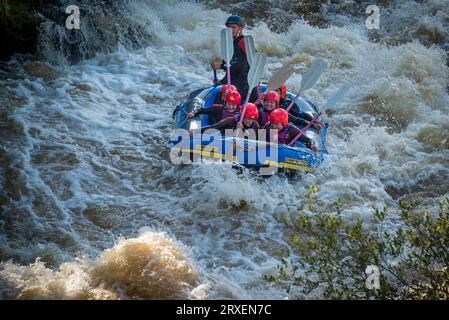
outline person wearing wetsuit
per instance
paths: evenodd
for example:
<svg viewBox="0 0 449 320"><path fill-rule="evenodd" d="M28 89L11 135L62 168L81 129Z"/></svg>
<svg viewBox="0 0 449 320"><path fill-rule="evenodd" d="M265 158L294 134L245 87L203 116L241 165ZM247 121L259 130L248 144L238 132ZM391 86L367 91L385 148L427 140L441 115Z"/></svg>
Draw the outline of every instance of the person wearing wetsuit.
<svg viewBox="0 0 449 320"><path fill-rule="evenodd" d="M298 128L293 125L288 123L289 115L285 109L278 108L271 112L269 117L269 121L264 127L267 131L267 141L273 141L272 135L277 133L278 141L279 144L288 144L301 132ZM318 151L318 147L315 145L311 139L304 135L301 135L297 141L299 141L305 145L305 147L312 149L314 151Z"/></svg>
<svg viewBox="0 0 449 320"><path fill-rule="evenodd" d="M249 89L248 81L247 79L250 66L249 65L246 54L246 50L244 40L242 33L245 23L243 18L239 16L230 16L226 22L226 26L232 29L234 50L233 56L230 62L230 73L231 83L236 86L239 93L240 93L245 99ZM224 61L220 62L212 62L211 67L214 69L221 69L226 71L226 66ZM256 101L258 97L256 88L253 88L249 101L252 102ZM214 82L215 85L219 84L223 84L227 82L226 74L223 79Z"/></svg>
<svg viewBox="0 0 449 320"><path fill-rule="evenodd" d="M238 113L239 106L241 102L241 98L240 94L236 91L231 91L226 94L225 101L225 105L219 104L214 104L210 107L197 109L187 114L187 119L190 119L200 114L204 114L208 115L208 123L212 125L228 117L231 117Z"/></svg>
<svg viewBox="0 0 449 320"><path fill-rule="evenodd" d="M226 129L230 129L234 130L238 128L242 130L251 129L255 130L256 134L259 127L259 125L257 121L258 117L258 111L256 105L248 102L245 112L243 120L241 124L239 124L240 118L240 114L236 114L233 116L223 119L217 123L212 125L206 126L201 128L202 133L209 129L215 129L219 131L224 134Z"/></svg>
<svg viewBox="0 0 449 320"><path fill-rule="evenodd" d="M225 98L228 92L234 91L238 91L236 87L234 85L230 84L229 88L227 84L223 84L225 85L222 85L218 93L215 98L214 103L214 105L223 105L225 102Z"/></svg>
<svg viewBox="0 0 449 320"><path fill-rule="evenodd" d="M289 121L297 125L302 127L306 125L311 121L312 121L314 117L307 113L302 111L296 111L293 107L289 112ZM279 107L286 110L292 101L292 100L286 98L287 89L285 83L280 88L275 91L280 95ZM319 130L325 126L322 122L317 121L311 126L316 129Z"/></svg>
<svg viewBox="0 0 449 320"><path fill-rule="evenodd" d="M264 126L265 124L269 122L269 117L272 111L279 107L280 98L279 94L275 91L269 91L264 95L263 104L259 106L259 117L258 121L260 126ZM303 119L290 114L289 115L289 122L290 122L298 126L304 127L309 123Z"/></svg>

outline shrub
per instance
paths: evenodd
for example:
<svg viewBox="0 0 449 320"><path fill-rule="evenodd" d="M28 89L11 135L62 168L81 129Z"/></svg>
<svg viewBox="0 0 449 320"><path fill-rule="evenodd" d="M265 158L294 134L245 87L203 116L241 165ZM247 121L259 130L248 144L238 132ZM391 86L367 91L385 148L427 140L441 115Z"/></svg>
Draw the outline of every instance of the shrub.
<svg viewBox="0 0 449 320"><path fill-rule="evenodd" d="M340 199L335 202L335 212L327 213L321 211L319 202L315 198L318 188L312 186L299 212L289 217L287 231L292 250L289 258L283 258L274 275L263 275L266 280L279 286L284 286L289 294L294 298L315 297L329 299L447 299L449 291L449 199L439 201L439 214L433 216L427 211L418 211L416 202L400 200L394 215L387 207L380 209L373 207L372 224L365 224L359 219L352 221L342 216L343 204ZM370 285L373 278L367 274L367 266L375 266L379 272L379 287ZM386 230L385 225L387 221L396 225L395 230ZM292 294L293 289L300 293Z"/></svg>

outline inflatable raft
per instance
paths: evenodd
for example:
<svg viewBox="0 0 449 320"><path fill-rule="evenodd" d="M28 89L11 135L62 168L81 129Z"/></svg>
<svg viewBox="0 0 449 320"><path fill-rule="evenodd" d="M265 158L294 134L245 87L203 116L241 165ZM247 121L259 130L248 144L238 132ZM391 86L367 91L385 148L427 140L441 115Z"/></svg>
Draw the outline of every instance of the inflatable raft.
<svg viewBox="0 0 449 320"><path fill-rule="evenodd" d="M213 105L221 86L198 89L188 95L186 99L177 106L172 115L176 124L176 129L170 138L169 143L171 150L170 157L174 163L208 162L213 161L218 162L225 161L251 168L277 168L273 171L281 170L312 172L321 164L327 151L326 146L326 136L328 125L320 130L310 128L305 135L314 141L320 150L315 152L307 148L298 140L294 146L270 143L244 138L238 138L231 136L222 136L218 134L190 134L187 132L196 130L209 124L207 115L199 115L191 119L186 119L186 115L193 110L202 107L209 108ZM316 117L319 111L315 105L305 98L300 97L290 111L293 115L297 115L301 111ZM286 99L293 100L295 95L288 91ZM318 120L326 124L323 114ZM264 92L266 85L262 84L259 89Z"/></svg>

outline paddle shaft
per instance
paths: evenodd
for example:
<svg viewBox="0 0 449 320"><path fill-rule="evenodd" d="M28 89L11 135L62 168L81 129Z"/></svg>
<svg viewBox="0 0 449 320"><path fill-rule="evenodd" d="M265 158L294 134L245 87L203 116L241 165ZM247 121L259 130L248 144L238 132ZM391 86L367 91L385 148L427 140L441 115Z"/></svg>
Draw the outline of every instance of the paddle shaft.
<svg viewBox="0 0 449 320"><path fill-rule="evenodd" d="M248 104L251 92L249 90L247 96L248 97L246 97L242 112L241 113L240 119L239 121L240 125L243 121L245 112L246 112L247 104Z"/></svg>
<svg viewBox="0 0 449 320"><path fill-rule="evenodd" d="M262 94L260 90L260 85L259 85L255 88L257 88L258 99L254 102L255 105L259 104L262 99Z"/></svg>
<svg viewBox="0 0 449 320"><path fill-rule="evenodd" d="M320 116L321 116L322 112L319 112L315 117L315 118L310 121L308 125L305 126L303 130L301 130L298 134L288 145L289 146L293 145L296 141L298 139L315 123Z"/></svg>
<svg viewBox="0 0 449 320"><path fill-rule="evenodd" d="M300 92L292 101L286 109L287 112L289 112L292 107L300 96Z"/></svg>

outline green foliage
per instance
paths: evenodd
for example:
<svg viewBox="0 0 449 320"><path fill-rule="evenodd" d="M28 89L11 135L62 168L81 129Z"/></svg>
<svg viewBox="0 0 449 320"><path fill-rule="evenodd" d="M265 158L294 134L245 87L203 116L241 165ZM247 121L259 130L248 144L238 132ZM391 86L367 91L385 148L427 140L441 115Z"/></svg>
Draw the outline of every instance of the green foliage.
<svg viewBox="0 0 449 320"><path fill-rule="evenodd" d="M0 0L0 26L7 27L17 31L22 31L23 25L30 22L30 20L34 20L35 10L40 6L42 6L42 1L22 0Z"/></svg>
<svg viewBox="0 0 449 320"><path fill-rule="evenodd" d="M302 205L300 213L292 217L290 227L291 234L289 241L293 250L290 259L282 258L282 263L277 269L277 276L265 275L264 278L275 285L284 286L289 293L293 289L309 296L330 299L447 299L449 291L449 198L438 203L439 211L438 216L432 216L428 211L416 212L417 204L400 199L396 214L389 214L388 208L373 208L371 223L364 224L360 219L353 220L342 217L343 203L339 198L335 203L335 212L327 213L321 211L319 202L314 197L318 190L316 186L312 186L306 197L306 204ZM368 289L366 283L367 277L366 268L371 265L378 266L380 273L378 289ZM385 230L385 223L391 224L389 230ZM397 227L393 228L393 222Z"/></svg>

